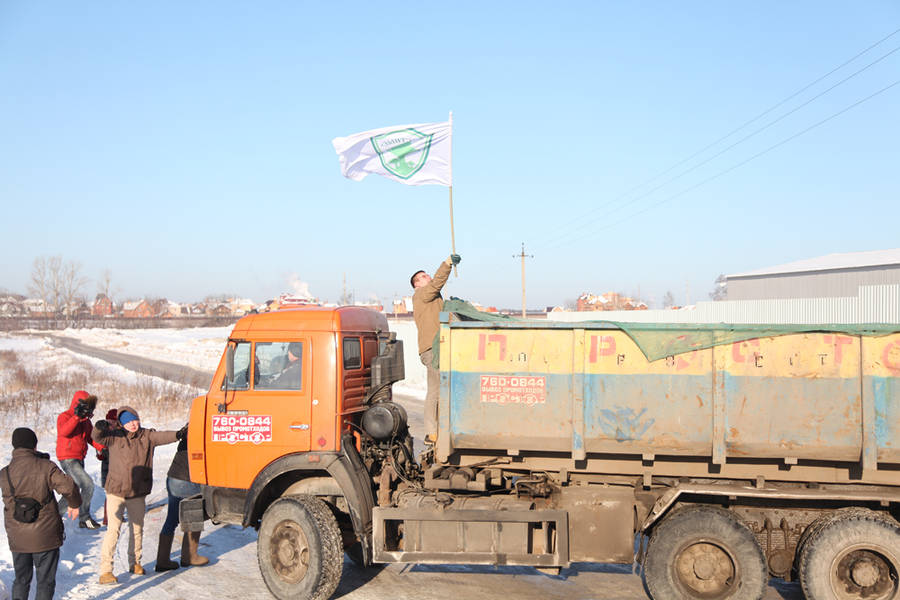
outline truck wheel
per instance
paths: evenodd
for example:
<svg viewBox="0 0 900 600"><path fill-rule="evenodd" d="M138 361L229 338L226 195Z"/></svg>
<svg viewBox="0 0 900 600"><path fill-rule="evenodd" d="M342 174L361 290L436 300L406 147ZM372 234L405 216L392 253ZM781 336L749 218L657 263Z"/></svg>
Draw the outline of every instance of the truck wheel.
<svg viewBox="0 0 900 600"><path fill-rule="evenodd" d="M729 511L718 507L697 505L678 509L656 527L650 539L644 570L644 578L647 589L654 600L684 599L689 600L759 600L765 592L768 582L768 570L764 555L753 533Z"/></svg>
<svg viewBox="0 0 900 600"><path fill-rule="evenodd" d="M843 519L856 514L868 514L872 512L867 509L858 507L844 507L832 511L821 516L807 526L803 531L798 540L795 553L794 564L794 571L797 579L799 578L800 566L800 559L804 555L807 545L808 540L816 535L820 531L834 521Z"/></svg>
<svg viewBox="0 0 900 600"><path fill-rule="evenodd" d="M322 501L314 497L298 495L279 498L269 506L263 515L258 538L258 562L262 576L270 592L280 600L296 599L325 600L333 594L340 580L343 563L340 530L332 513Z"/></svg>
<svg viewBox="0 0 900 600"><path fill-rule="evenodd" d="M804 543L799 560L799 577L807 600L883 600L900 598L900 529L895 521L872 511L856 510L831 519L812 533Z"/></svg>

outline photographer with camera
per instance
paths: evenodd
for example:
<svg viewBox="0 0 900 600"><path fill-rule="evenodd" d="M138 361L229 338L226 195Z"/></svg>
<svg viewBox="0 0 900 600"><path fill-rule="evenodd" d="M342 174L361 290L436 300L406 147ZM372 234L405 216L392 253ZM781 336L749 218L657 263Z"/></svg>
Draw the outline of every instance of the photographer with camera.
<svg viewBox="0 0 900 600"><path fill-rule="evenodd" d="M79 513L79 527L94 530L98 529L102 526L92 518L90 508L95 484L83 468L89 442L100 453L105 446L94 441L91 436L93 428L91 421L97 402L97 397L79 389L73 396L69 409L59 414L57 421L57 441L56 454L63 471L74 480L80 491L82 500Z"/></svg>

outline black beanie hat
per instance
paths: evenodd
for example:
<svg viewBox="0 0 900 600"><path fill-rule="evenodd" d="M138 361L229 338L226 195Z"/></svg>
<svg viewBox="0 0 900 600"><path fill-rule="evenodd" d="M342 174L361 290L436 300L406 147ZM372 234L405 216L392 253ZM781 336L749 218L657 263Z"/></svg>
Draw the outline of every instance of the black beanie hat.
<svg viewBox="0 0 900 600"><path fill-rule="evenodd" d="M35 450L37 443L37 437L34 431L28 428L21 427L15 429L12 434L12 445L14 449L25 448Z"/></svg>

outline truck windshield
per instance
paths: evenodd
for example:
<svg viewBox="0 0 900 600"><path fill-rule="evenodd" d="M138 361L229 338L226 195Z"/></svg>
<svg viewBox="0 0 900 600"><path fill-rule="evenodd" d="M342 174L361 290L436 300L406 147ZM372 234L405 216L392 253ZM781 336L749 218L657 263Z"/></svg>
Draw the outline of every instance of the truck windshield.
<svg viewBox="0 0 900 600"><path fill-rule="evenodd" d="M260 390L301 390L301 382L303 347L301 342L256 343L256 361L258 376L254 388Z"/></svg>

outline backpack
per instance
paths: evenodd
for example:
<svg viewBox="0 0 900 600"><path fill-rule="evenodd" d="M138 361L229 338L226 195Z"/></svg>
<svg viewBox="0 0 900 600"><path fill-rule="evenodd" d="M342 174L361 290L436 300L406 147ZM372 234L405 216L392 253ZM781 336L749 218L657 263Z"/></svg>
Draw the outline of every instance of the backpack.
<svg viewBox="0 0 900 600"><path fill-rule="evenodd" d="M32 523L36 521L41 510L46 503L42 503L35 499L30 497L16 497L13 485L9 475L9 466L6 467L6 475L14 501L14 511L13 515L16 521L23 523Z"/></svg>

